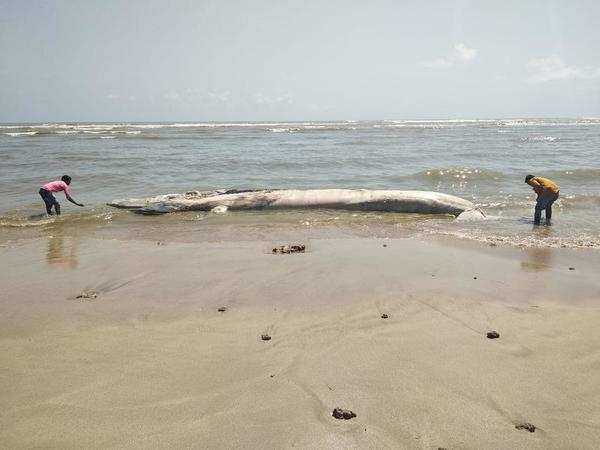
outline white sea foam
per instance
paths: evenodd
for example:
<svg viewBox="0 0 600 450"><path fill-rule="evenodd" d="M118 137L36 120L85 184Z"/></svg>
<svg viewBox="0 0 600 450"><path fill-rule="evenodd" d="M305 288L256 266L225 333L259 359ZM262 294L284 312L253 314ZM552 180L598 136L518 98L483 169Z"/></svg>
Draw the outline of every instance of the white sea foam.
<svg viewBox="0 0 600 450"><path fill-rule="evenodd" d="M35 131L31 131L27 132L8 132L3 134L14 137L25 136L32 136L37 134L39 132Z"/></svg>
<svg viewBox="0 0 600 450"><path fill-rule="evenodd" d="M293 132L297 130L289 128L268 128L267 131L275 133L289 132Z"/></svg>
<svg viewBox="0 0 600 450"><path fill-rule="evenodd" d="M129 128L146 129L158 129L168 127L168 125L164 124L126 124L128 125L124 125Z"/></svg>
<svg viewBox="0 0 600 450"><path fill-rule="evenodd" d="M559 140L561 138L550 136L534 136L532 137L525 137L521 138L521 141L526 142L554 142Z"/></svg>

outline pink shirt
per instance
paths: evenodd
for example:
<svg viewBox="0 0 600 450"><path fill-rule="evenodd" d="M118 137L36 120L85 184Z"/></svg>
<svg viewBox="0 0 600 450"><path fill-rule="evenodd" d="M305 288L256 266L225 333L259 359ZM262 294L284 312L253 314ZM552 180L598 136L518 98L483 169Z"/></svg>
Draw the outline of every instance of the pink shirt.
<svg viewBox="0 0 600 450"><path fill-rule="evenodd" d="M65 182L61 180L56 180L58 181L53 181L46 184L42 186L42 188L50 192L55 192L64 191L66 196L67 195L71 196L71 192L69 187Z"/></svg>

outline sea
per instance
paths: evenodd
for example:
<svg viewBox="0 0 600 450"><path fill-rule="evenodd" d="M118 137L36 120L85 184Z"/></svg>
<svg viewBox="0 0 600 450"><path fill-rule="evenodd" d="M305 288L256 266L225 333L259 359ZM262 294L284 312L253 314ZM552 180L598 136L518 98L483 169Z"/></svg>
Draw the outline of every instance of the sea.
<svg viewBox="0 0 600 450"><path fill-rule="evenodd" d="M600 119L596 118L342 121L320 122L82 123L0 124L0 243L59 233L86 233L103 238L128 237L155 239L178 237L185 240L215 240L231 238L269 237L275 231L319 237L336 236L420 237L445 236L497 245L534 247L600 248ZM217 189L289 189L341 188L424 190L451 194L473 201L488 217L483 221L457 221L450 217L390 213L299 210L230 212L223 214L192 212L146 217L105 206L114 199ZM550 178L560 185L560 199L555 203L553 226L534 227L532 221L535 194L523 180L528 173ZM67 202L61 192L57 196L63 207L62 217L46 217L38 191L40 186L65 174L71 175L73 197L87 206L81 209Z"/></svg>

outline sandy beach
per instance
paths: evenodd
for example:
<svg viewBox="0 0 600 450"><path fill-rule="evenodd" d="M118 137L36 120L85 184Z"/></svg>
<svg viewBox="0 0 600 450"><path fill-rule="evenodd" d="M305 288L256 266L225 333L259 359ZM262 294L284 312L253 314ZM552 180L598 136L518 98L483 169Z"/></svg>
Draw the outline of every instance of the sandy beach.
<svg viewBox="0 0 600 450"><path fill-rule="evenodd" d="M404 239L308 239L305 254L272 255L272 246L287 243L277 239L194 243L169 241L99 239L92 237L52 237L15 241L0 248L4 269L0 275L1 418L0 445L6 448L165 448L595 448L600 437L600 330L600 284L596 275L600 257L596 251L557 249L515 249L455 241ZM351 409L357 416L347 421L333 418L333 408ZM515 428L521 422L535 425L535 432ZM80 293L95 291L96 298L76 298ZM498 331L499 339L487 339L487 331Z"/></svg>
<svg viewBox="0 0 600 450"><path fill-rule="evenodd" d="M143 1L0 1L0 445L2 449L259 449L600 450L600 64L598 57L600 2L419 2Z"/></svg>

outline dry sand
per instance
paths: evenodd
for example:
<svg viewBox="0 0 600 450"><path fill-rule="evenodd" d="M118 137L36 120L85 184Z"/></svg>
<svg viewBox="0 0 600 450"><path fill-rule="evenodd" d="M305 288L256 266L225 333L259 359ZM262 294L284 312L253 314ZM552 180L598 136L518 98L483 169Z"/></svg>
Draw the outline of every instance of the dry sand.
<svg viewBox="0 0 600 450"><path fill-rule="evenodd" d="M0 447L109 448L468 448L598 448L600 432L600 254L590 251L535 249L525 251L442 242L420 242L415 240L335 239L309 241L307 254L271 255L270 247L288 242L167 243L53 238L26 241L0 248L3 270L0 274ZM345 422L330 416L335 407L350 409L358 416ZM514 428L519 421L535 424L535 433ZM85 289L99 292L94 299L75 299ZM487 330L498 330L500 339L486 339ZM260 334L269 334L273 339L263 342Z"/></svg>

